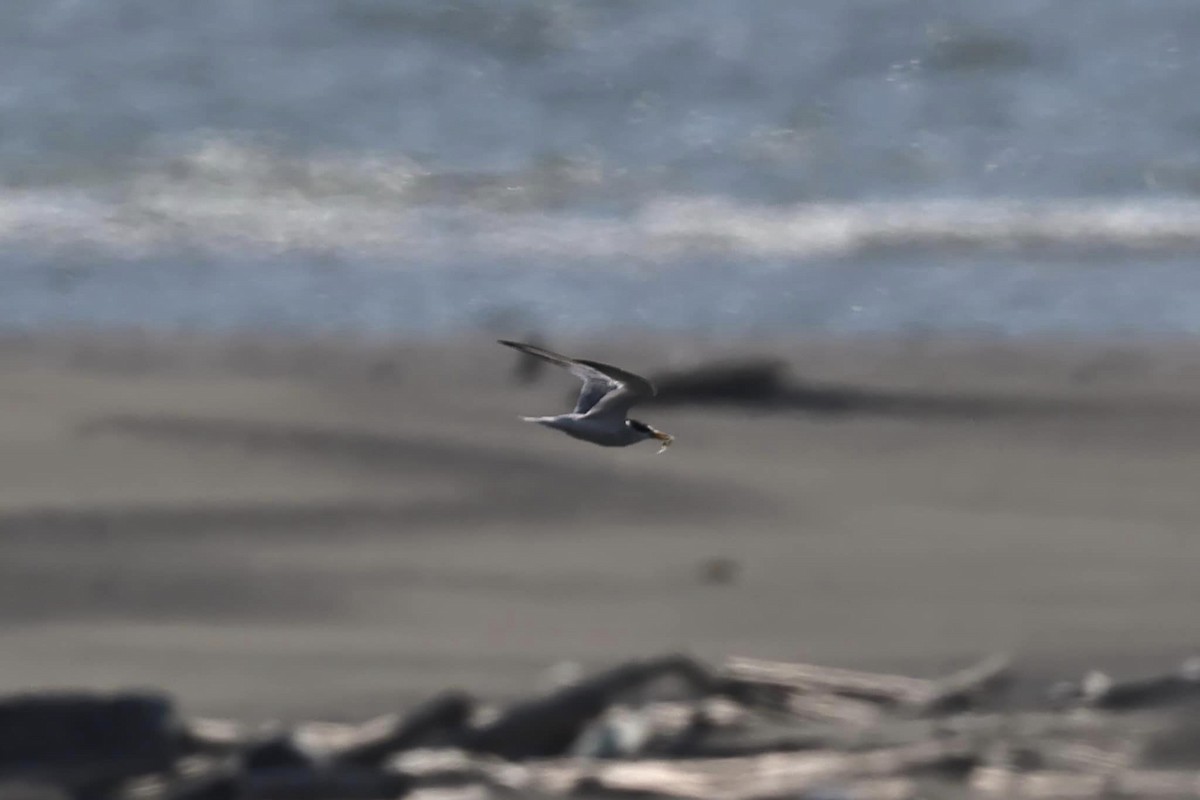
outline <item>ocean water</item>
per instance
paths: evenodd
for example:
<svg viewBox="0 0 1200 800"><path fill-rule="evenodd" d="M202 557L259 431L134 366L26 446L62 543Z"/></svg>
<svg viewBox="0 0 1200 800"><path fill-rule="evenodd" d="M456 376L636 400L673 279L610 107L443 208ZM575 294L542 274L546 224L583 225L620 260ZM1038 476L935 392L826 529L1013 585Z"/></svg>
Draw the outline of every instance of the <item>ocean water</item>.
<svg viewBox="0 0 1200 800"><path fill-rule="evenodd" d="M256 328L434 334L505 325L568 332L643 329L702 332L1200 334L1200 6L1192 0L1007 0L1003 4L953 0L656 0L208 0L10 0L0 5L0 329L106 325L205 330Z"/></svg>

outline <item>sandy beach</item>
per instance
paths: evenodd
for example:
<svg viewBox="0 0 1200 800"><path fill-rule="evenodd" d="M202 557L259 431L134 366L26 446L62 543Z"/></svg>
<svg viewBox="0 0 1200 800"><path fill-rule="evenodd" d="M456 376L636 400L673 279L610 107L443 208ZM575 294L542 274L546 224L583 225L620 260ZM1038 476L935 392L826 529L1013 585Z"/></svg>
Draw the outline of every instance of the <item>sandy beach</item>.
<svg viewBox="0 0 1200 800"><path fill-rule="evenodd" d="M188 713L258 719L358 719L454 687L499 699L529 692L561 660L597 667L628 657L679 651L712 658L733 654L935 674L995 650L1013 651L1024 674L1061 676L1099 665L1121 674L1165 665L1192 653L1200 640L1196 476L1200 467L1200 352L1185 344L1005 343L966 340L705 342L671 340L550 343L565 351L617 363L650 375L736 355L785 358L793 380L905 400L824 414L798 407L649 405L634 415L677 436L674 448L657 457L651 444L619 451L593 447L520 422L517 415L556 412L576 390L572 377L550 370L528 385L513 379L514 358L488 335L438 342L293 341L66 334L10 336L0 342L0 689L154 686L173 692ZM723 557L737 564L727 584L704 580L704 562Z"/></svg>

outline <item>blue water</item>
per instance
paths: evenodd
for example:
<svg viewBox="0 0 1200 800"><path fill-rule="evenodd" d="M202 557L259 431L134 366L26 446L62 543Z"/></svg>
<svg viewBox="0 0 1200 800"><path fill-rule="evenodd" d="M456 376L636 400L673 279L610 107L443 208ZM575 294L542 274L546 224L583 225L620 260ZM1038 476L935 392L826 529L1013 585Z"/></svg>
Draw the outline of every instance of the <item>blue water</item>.
<svg viewBox="0 0 1200 800"><path fill-rule="evenodd" d="M236 327L443 334L514 316L551 332L638 328L719 333L810 331L841 333L945 332L1118 334L1200 333L1200 6L1188 1L1013 0L1002 4L891 0L576 2L561 0L213 0L204 4L173 0L11 0L0 7L0 328L112 324L209 331Z"/></svg>

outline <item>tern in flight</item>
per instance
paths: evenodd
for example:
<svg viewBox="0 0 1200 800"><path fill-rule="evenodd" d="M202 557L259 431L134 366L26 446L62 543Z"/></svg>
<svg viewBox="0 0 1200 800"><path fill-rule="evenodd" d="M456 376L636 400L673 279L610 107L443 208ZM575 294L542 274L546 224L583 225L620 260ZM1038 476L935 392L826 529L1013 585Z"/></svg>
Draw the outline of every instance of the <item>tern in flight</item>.
<svg viewBox="0 0 1200 800"><path fill-rule="evenodd" d="M607 447L624 447L653 438L663 444L657 452L661 453L673 443L673 437L642 422L627 417L630 408L639 401L655 396L656 390L650 381L643 377L610 365L594 361L571 358L533 345L498 339L499 343L564 368L584 382L573 411L558 415L521 418L562 432L572 437Z"/></svg>

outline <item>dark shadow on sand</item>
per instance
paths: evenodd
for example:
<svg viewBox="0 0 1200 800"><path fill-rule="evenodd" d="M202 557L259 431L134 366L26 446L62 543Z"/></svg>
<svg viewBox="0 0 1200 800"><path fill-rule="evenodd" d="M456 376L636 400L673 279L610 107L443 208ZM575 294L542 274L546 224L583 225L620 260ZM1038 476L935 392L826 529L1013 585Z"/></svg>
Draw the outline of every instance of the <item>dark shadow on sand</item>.
<svg viewBox="0 0 1200 800"><path fill-rule="evenodd" d="M691 406L736 408L763 411L797 411L826 416L885 416L907 418L942 418L953 420L1011 417L1058 417L1066 415L1111 416L1133 413L1200 416L1200 409L1182 405L1160 406L1144 403L1042 398L1001 397L964 393L897 391L801 380L788 375L786 363L772 357L708 363L692 369L657 373L651 376L659 393L653 398L643 402L647 406Z"/></svg>

